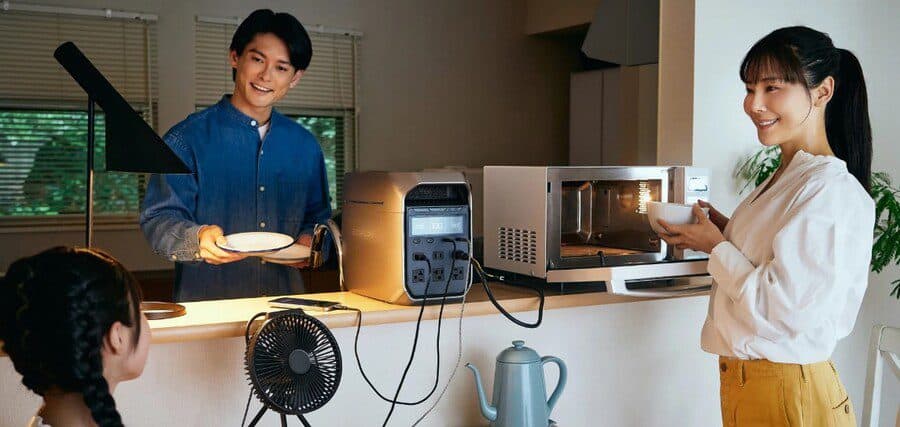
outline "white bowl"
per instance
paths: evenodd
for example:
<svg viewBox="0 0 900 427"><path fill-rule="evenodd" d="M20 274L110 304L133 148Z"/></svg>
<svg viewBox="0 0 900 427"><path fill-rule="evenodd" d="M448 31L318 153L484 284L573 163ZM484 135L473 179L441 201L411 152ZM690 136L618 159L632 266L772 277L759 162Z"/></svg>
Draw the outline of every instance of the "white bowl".
<svg viewBox="0 0 900 427"><path fill-rule="evenodd" d="M697 221L693 213L693 205L674 203L670 203L651 201L647 201L647 213L649 222L652 229L657 233L666 233L665 229L657 222L660 218L670 224L680 225L696 223ZM702 208L703 212L708 216L708 208Z"/></svg>

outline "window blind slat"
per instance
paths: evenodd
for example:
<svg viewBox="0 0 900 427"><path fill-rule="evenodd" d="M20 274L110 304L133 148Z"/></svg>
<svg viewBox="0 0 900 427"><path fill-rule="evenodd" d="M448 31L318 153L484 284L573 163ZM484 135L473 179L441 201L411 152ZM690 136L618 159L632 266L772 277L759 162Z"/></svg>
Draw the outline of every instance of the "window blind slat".
<svg viewBox="0 0 900 427"><path fill-rule="evenodd" d="M0 154L3 162L0 168L0 216L39 216L81 213L84 209L84 167L86 140L86 113L82 111L42 111L0 110ZM100 214L136 215L143 193L144 176L137 174L105 172L95 175L95 210ZM96 125L96 149L97 171L102 172L106 169L101 155L105 145L105 122L101 114Z"/></svg>
<svg viewBox="0 0 900 427"><path fill-rule="evenodd" d="M53 51L64 41L73 41L133 106L147 105L154 96L147 91L147 81L149 77L152 89L158 87L156 64L156 26L154 22L16 11L0 11L0 100L50 100L80 102L86 100L84 92L53 58ZM150 52L150 69L145 55Z"/></svg>

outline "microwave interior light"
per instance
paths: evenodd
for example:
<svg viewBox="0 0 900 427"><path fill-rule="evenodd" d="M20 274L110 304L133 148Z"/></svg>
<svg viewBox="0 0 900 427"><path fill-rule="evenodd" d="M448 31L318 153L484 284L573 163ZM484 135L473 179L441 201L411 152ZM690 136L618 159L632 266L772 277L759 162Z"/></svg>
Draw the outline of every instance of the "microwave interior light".
<svg viewBox="0 0 900 427"><path fill-rule="evenodd" d="M636 213L643 214L647 214L647 202L652 201L651 190L649 184L645 181L640 181L638 185L638 207Z"/></svg>

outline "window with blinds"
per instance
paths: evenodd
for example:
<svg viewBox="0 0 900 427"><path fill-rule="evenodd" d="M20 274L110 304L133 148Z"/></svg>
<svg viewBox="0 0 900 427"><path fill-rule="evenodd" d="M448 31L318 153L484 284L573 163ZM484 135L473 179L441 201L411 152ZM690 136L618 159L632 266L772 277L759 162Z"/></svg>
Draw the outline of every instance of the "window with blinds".
<svg viewBox="0 0 900 427"><path fill-rule="evenodd" d="M316 32L307 28L313 46L313 55L309 66L297 86L290 90L275 106L278 111L292 118L312 132L322 146L327 169L333 208L337 208L340 200L343 174L355 166L356 108L356 81L358 73L358 62L359 36L334 32ZM198 17L196 22L195 43L196 54L195 79L195 97L198 109L209 106L219 101L223 95L233 93L232 69L228 57L230 43L238 22L219 19Z"/></svg>
<svg viewBox="0 0 900 427"><path fill-rule="evenodd" d="M156 24L152 21L37 12L0 11L0 218L5 226L18 219L66 218L68 214L83 215L86 186L85 169L87 125L87 98L84 92L56 61L52 53L62 42L73 41L137 111L142 112L147 122L154 123L156 72ZM136 217L143 193L144 176L105 171L105 122L99 107L95 127L95 213L99 216Z"/></svg>

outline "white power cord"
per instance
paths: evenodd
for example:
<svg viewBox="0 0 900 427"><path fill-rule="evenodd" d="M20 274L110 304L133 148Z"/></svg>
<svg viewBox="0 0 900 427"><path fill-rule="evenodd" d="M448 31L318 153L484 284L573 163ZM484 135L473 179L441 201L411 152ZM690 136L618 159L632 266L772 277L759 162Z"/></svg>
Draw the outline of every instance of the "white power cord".
<svg viewBox="0 0 900 427"><path fill-rule="evenodd" d="M458 327L458 349L456 363L452 371L450 376L436 399L432 404L415 422L412 426L415 427L426 418L439 403L447 390L454 377L460 365L462 352L462 327L467 293L464 294L460 304L460 309Z"/></svg>

